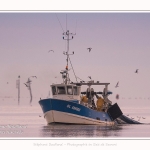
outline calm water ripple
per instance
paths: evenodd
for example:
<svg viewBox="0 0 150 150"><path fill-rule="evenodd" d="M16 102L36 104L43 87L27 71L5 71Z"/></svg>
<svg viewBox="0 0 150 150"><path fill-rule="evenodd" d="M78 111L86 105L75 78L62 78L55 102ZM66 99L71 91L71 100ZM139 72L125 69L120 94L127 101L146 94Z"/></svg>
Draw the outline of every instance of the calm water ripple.
<svg viewBox="0 0 150 150"><path fill-rule="evenodd" d="M146 110L130 110L128 109L124 110L126 116L127 113L131 116L135 118L140 115L145 117L146 118L140 121L144 123L145 124L133 125L121 125L115 126L109 127L111 126L89 125L75 125L59 124L55 124L47 125L45 120L42 114L41 109L39 106L32 106L34 107L25 106L19 107L21 106L8 106L2 107L1 105L0 110L0 136L1 138L8 137L19 137L24 138L22 137L43 138L53 138L59 137L64 138L64 137L81 138L93 138L91 137L98 138L129 138L149 138L150 136L150 114L149 110L145 109ZM38 117L41 116L43 117Z"/></svg>

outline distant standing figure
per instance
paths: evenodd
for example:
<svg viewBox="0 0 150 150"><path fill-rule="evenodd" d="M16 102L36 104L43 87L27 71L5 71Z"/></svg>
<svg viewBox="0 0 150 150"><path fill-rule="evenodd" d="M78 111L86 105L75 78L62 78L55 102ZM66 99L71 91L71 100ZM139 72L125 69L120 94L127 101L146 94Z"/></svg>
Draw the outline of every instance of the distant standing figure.
<svg viewBox="0 0 150 150"><path fill-rule="evenodd" d="M136 69L135 73L138 73L138 70L140 69Z"/></svg>
<svg viewBox="0 0 150 150"><path fill-rule="evenodd" d="M116 99L119 99L119 94L117 94L116 97Z"/></svg>

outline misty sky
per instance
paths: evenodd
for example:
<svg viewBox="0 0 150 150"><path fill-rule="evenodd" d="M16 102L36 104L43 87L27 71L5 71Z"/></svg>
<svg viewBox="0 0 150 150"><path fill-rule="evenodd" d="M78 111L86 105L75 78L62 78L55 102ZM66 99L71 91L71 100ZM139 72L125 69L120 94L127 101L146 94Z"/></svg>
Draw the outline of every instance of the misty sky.
<svg viewBox="0 0 150 150"><path fill-rule="evenodd" d="M93 80L103 82L110 82L109 90L113 92L110 98L113 102L117 102L122 106L130 103L135 106L134 102L146 107L150 102L150 75L150 13L78 13L51 13L23 13L0 13L0 101L6 97L12 97L12 99L17 99L16 81L19 74L21 77L21 97L22 99L29 97L29 92L23 83L27 81L28 77L36 75L38 79L32 78L32 88L33 96L36 102L38 102L39 98L47 98L50 88L50 84L62 82L60 71L64 69L66 65L66 58L63 54L63 51L66 51L66 42L62 38L62 33L68 29L73 33L76 33L73 40L70 41L70 54L73 50L75 54L70 56L76 75L83 80L88 81L88 76L91 76ZM71 81L75 81L75 78L71 69L70 74ZM88 47L92 47L92 51L89 53L87 49ZM119 80L119 87L115 89L115 85ZM120 97L119 101L115 99L117 93ZM100 91L104 88L99 89L97 86L94 91ZM137 75L134 71L139 68L139 72ZM51 49L56 52L47 52Z"/></svg>

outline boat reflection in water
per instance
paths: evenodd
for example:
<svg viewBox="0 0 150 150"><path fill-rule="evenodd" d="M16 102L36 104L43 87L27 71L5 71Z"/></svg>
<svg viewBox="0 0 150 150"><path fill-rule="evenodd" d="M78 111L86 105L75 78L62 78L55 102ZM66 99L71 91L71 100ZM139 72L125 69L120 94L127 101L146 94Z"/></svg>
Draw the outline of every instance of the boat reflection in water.
<svg viewBox="0 0 150 150"><path fill-rule="evenodd" d="M95 137L116 137L120 136L121 130L122 130L122 126L108 126L90 125L75 125L57 124L50 124L52 125L43 126L40 133L42 137L82 137L86 138Z"/></svg>

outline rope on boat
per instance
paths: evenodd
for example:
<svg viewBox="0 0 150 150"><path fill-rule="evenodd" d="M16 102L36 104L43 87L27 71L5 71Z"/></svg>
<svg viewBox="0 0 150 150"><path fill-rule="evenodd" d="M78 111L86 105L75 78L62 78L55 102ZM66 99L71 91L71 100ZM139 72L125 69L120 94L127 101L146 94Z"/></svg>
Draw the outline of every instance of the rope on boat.
<svg viewBox="0 0 150 150"><path fill-rule="evenodd" d="M77 77L73 68L69 55L68 56L69 59L73 72L76 79L76 82L78 82L77 79Z"/></svg>

